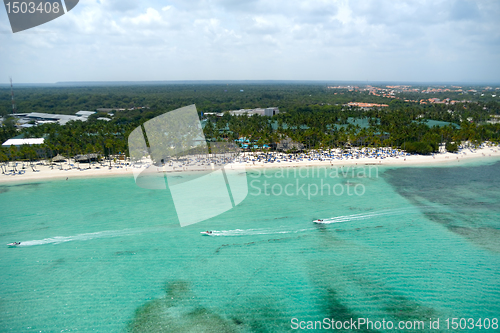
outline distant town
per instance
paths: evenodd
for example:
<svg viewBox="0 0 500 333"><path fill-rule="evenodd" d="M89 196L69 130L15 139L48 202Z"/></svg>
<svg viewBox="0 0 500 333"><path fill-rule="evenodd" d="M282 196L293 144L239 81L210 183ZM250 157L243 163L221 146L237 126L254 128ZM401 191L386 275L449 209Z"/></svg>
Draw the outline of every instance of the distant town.
<svg viewBox="0 0 500 333"><path fill-rule="evenodd" d="M442 87L436 87L418 88L408 85L388 85L384 87L376 87L369 85L360 87L358 86L351 86L329 86L328 89L346 90L352 92L367 92L371 95L393 99L399 99L408 102L423 104L434 103L449 104L472 102L467 99L455 100L447 97L441 98L429 98L411 99L405 98L404 94L424 94L447 93L451 93L466 96L470 94L479 95L482 97L489 94L494 99L500 91L500 87L493 87L489 86L473 89L467 89L467 90L460 86Z"/></svg>

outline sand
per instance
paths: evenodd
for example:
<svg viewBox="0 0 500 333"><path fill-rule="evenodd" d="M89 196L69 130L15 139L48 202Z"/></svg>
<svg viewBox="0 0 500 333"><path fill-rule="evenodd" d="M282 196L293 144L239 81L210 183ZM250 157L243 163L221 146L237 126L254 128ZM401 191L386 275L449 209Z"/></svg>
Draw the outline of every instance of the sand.
<svg viewBox="0 0 500 333"><path fill-rule="evenodd" d="M463 149L458 153L442 153L431 155L414 155L403 157L387 157L383 159L377 158L357 158L327 161L316 160L306 161L281 162L267 163L262 162L238 163L233 163L225 167L233 169L273 168L321 166L362 166L367 165L390 166L419 166L448 163L453 164L468 161L474 159L495 159L500 157L500 148L497 146L491 146L477 149ZM24 163L24 170L22 162L17 162L17 173L4 173L0 174L0 183L15 182L27 182L35 180L68 179L86 177L133 176L134 169L125 163L119 164L113 164L112 167L91 165L90 170L87 163L80 164L80 169L70 166L67 162L60 163L50 166L47 161L42 161L35 165L37 171L33 171L29 164ZM159 172L180 172L180 167L175 170L170 167L154 167ZM3 170L11 171L15 162L10 162L8 166L4 165Z"/></svg>

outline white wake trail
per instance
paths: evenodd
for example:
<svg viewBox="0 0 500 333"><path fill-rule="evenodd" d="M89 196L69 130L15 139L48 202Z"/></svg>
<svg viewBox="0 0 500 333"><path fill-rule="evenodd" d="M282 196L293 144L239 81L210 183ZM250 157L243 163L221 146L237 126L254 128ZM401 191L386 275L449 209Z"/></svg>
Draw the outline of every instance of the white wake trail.
<svg viewBox="0 0 500 333"><path fill-rule="evenodd" d="M320 222L315 223L328 224L347 222L360 220L364 220L379 216L398 215L407 212L413 209L409 208L403 208L405 209L389 210L383 211L370 213L366 214L356 214L340 216L324 219Z"/></svg>
<svg viewBox="0 0 500 333"><path fill-rule="evenodd" d="M211 236L238 236L259 235L285 234L292 234L306 231L311 230L315 230L311 228L295 230L271 229L267 229L264 228L260 229L246 229L224 230L219 231L213 230Z"/></svg>
<svg viewBox="0 0 500 333"><path fill-rule="evenodd" d="M18 247L26 246L30 246L52 244L59 244L67 242L76 241L85 241L94 239L107 238L111 238L130 235L146 232L154 228L150 228L146 229L133 229L115 230L111 230L89 233L80 234L71 236L57 236L43 239L39 240L21 241L21 243Z"/></svg>

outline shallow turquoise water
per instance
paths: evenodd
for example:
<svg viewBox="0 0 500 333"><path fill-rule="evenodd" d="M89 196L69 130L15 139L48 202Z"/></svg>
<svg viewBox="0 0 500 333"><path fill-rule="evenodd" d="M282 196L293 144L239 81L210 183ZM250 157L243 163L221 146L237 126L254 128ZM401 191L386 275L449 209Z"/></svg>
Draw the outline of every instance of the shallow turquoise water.
<svg viewBox="0 0 500 333"><path fill-rule="evenodd" d="M447 318L500 318L500 250L498 239L500 228L500 163L488 162L457 167L379 168L370 174L346 168L342 171L326 170L302 170L302 174L269 169L266 174L248 171L249 195L241 204L226 213L200 223L180 228L169 191L141 189L135 185L132 176L0 185L0 244L20 240L24 246L16 248L0 247L0 331L99 331L103 332L144 331L212 331L270 332L291 331L291 320L316 321L326 317L341 320L368 318L372 320L423 320L428 326L429 318L441 320L441 331L446 331L443 321ZM218 230L215 237L203 237L199 231ZM319 189L327 183L338 192L328 194L326 185L322 196ZM326 219L330 224L316 225L310 222L318 218ZM374 328L363 331L385 331Z"/></svg>

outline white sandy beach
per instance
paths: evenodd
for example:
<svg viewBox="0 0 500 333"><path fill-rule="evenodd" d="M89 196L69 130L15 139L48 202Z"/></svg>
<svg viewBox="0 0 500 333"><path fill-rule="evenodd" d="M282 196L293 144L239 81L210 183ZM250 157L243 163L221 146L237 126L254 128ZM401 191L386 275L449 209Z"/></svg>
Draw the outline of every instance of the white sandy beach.
<svg viewBox="0 0 500 333"><path fill-rule="evenodd" d="M453 164L468 161L474 159L488 159L500 157L500 147L492 145L486 146L477 149L469 148L462 148L459 153L442 153L430 155L408 155L400 152L394 156L387 154L360 154L361 150L353 149L352 154L335 156L336 158L325 158L324 154L317 152L311 152L290 160L286 158L286 154L276 153L267 153L266 158L262 158L263 153L245 153L238 160L226 166L226 168L236 169L305 167L314 166L361 166L368 165L391 166L420 166L446 163ZM0 183L13 182L26 182L36 180L65 179L71 179L79 177L101 177L133 175L134 167L124 162L103 166L96 164L88 168L89 163L81 163L78 168L66 162L50 165L47 160L35 164L36 171L26 162L11 162L2 168L5 173L0 174ZM181 166L174 167L172 166L158 167L152 166L159 172L180 172L185 169ZM206 166L202 168L209 171L211 166ZM391 148L384 148L389 152ZM262 156L258 160L257 155Z"/></svg>

